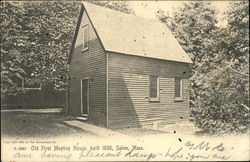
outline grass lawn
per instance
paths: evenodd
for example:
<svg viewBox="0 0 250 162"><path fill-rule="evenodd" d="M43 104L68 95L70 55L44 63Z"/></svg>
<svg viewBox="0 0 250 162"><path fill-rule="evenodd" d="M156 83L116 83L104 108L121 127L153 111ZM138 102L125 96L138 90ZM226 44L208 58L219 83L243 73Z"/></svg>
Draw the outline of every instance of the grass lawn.
<svg viewBox="0 0 250 162"><path fill-rule="evenodd" d="M71 135L82 136L92 136L93 134L83 130L70 127L64 124L63 121L72 119L73 118L69 116L62 113L38 113L22 111L16 111L12 112L1 112L1 133L2 137L10 137L33 138L46 138L59 137Z"/></svg>

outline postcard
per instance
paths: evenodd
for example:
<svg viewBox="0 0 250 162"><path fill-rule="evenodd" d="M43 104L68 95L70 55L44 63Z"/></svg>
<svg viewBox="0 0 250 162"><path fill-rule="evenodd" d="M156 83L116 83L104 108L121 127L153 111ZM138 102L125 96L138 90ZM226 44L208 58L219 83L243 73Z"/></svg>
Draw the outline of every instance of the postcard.
<svg viewBox="0 0 250 162"><path fill-rule="evenodd" d="M249 161L249 5L249 1L97 1L1 1L1 86L1 161L33 161L150 161Z"/></svg>

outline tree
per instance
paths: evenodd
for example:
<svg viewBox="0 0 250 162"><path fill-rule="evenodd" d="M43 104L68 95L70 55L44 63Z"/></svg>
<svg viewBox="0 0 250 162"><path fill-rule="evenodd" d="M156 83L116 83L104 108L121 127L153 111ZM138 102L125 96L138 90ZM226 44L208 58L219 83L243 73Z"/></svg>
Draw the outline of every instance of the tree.
<svg viewBox="0 0 250 162"><path fill-rule="evenodd" d="M217 57L215 57L215 68L207 73L204 77L208 79L207 83L207 87L203 89L208 95L202 96L198 102L199 104L196 110L196 124L210 132L223 133L232 133L247 132L249 125L249 54L249 3L246 1L238 1L236 2L231 2L229 12L225 13L225 17L227 17L228 25L225 29L221 29L221 34L219 35L220 40L216 40L214 44L217 45Z"/></svg>
<svg viewBox="0 0 250 162"><path fill-rule="evenodd" d="M2 94L10 95L14 95L22 92L22 88L20 82L20 78L27 78L27 84L33 84L37 82L44 84L42 85L53 84L57 88L63 87L65 83L67 64L67 58L79 10L79 2L11 2L4 2L2 8L2 20L1 27L4 31L1 36L1 90Z"/></svg>
<svg viewBox="0 0 250 162"><path fill-rule="evenodd" d="M88 0L88 2L98 5L103 6L107 8L108 8L122 12L130 14L135 14L134 10L133 10L130 8L129 7L126 1L116 1L112 0L108 1L90 0Z"/></svg>
<svg viewBox="0 0 250 162"><path fill-rule="evenodd" d="M26 74L25 70L22 69L21 64L22 60L24 59L22 54L25 50L25 46L27 46L28 45L27 38L23 31L23 28L22 19L19 15L24 13L24 9L20 7L18 2L14 2L12 3L1 3L1 31L2 31L0 36L1 40L0 42L1 50L1 94L14 94L21 91L21 87L13 80L13 78L17 78L21 79L22 75Z"/></svg>
<svg viewBox="0 0 250 162"><path fill-rule="evenodd" d="M232 2L229 12L224 15L228 18L228 27L222 28L217 26L216 13L209 2L195 2L185 3L179 10L174 13L172 17L163 14L159 14L160 19L168 25L184 49L190 56L193 62L191 82L191 113L195 120L197 126L211 133L232 133L245 132L249 124L249 69L249 25L248 2L241 1L239 2Z"/></svg>

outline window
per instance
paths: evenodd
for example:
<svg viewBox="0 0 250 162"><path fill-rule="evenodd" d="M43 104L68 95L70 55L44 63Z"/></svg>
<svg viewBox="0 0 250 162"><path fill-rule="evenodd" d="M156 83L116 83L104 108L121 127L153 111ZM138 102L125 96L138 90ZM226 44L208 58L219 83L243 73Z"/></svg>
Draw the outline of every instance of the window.
<svg viewBox="0 0 250 162"><path fill-rule="evenodd" d="M83 46L82 50L84 51L88 49L88 41L89 37L88 39L89 35L89 29L88 25L84 25L86 26L83 26Z"/></svg>
<svg viewBox="0 0 250 162"><path fill-rule="evenodd" d="M182 99L182 82L181 78L175 78L175 99L178 99L176 100L181 99Z"/></svg>
<svg viewBox="0 0 250 162"><path fill-rule="evenodd" d="M154 75L151 75L150 78L150 101L159 101L159 77Z"/></svg>

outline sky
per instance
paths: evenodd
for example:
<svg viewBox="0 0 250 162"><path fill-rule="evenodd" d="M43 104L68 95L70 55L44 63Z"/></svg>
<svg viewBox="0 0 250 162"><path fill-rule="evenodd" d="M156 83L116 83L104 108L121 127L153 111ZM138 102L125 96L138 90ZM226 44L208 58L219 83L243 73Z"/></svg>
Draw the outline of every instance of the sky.
<svg viewBox="0 0 250 162"><path fill-rule="evenodd" d="M189 1L128 1L128 6L135 10L135 14L139 16L145 17L151 19L156 19L156 16L155 16L158 9L162 9L165 13L169 12L170 15L173 11L173 9L177 9L184 3ZM219 21L218 26L224 26L226 25L226 21L224 20L222 20L222 13L226 11L227 11L229 5L229 1L212 1L212 5L213 5L216 11L218 11L218 15L217 16Z"/></svg>

